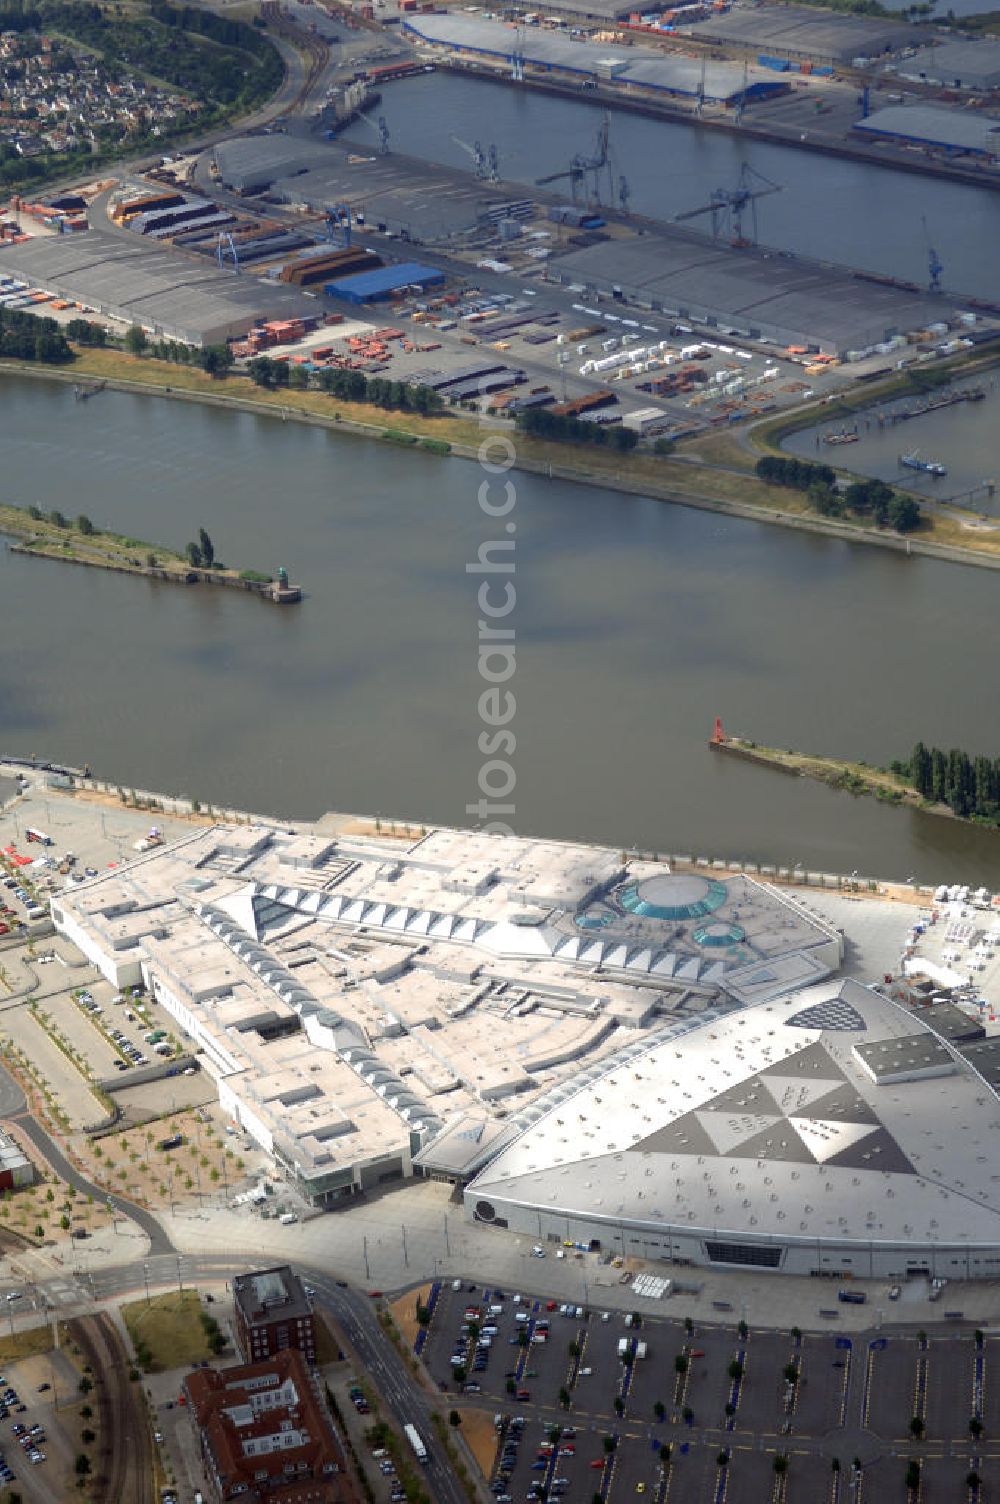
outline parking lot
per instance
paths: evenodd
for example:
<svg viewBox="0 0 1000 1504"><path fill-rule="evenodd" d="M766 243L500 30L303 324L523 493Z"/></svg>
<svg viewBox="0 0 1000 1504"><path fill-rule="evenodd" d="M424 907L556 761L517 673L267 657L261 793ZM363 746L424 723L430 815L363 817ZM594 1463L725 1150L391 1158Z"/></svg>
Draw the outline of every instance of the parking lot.
<svg viewBox="0 0 1000 1504"><path fill-rule="evenodd" d="M647 1315L636 1325L631 1316L508 1291L446 1284L438 1290L422 1358L438 1387L501 1419L491 1487L497 1500L619 1500L647 1492L652 1499L759 1504L773 1496L807 1504L838 1497L834 1457L845 1473L841 1501L847 1504L851 1462L861 1451L864 1499L877 1498L880 1486L901 1499L904 1470L914 1458L921 1462L921 1502L966 1497L960 1491L977 1455L1000 1470L1000 1452L986 1439L977 1443L970 1437L970 1419L982 1418L987 1439L1000 1419L1000 1402L986 1376L1000 1369L1000 1339L971 1331L853 1335L756 1330L742 1325L704 1325ZM788 1471L774 1472L779 1455Z"/></svg>

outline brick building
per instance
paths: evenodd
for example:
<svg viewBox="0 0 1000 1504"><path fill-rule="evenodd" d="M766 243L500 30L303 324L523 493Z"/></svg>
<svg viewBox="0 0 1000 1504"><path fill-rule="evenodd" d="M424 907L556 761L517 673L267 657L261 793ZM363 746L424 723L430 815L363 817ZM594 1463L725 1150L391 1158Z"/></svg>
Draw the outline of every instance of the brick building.
<svg viewBox="0 0 1000 1504"><path fill-rule="evenodd" d="M220 1370L196 1369L183 1381L187 1402L197 1432L210 1493L217 1502L238 1498L245 1504L359 1504L359 1496L346 1468L343 1450L323 1400L318 1380L299 1352L289 1348L266 1360Z"/></svg>
<svg viewBox="0 0 1000 1504"><path fill-rule="evenodd" d="M312 1309L301 1282L288 1265L273 1268L235 1277L233 1283L235 1326L240 1350L246 1362L254 1362L289 1349L300 1350L310 1367L316 1363L315 1321Z"/></svg>

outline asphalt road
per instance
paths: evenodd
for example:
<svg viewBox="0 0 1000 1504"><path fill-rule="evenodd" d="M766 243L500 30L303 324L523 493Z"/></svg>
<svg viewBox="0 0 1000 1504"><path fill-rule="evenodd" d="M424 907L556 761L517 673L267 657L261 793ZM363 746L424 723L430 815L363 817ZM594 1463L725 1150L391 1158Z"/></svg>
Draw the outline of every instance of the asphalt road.
<svg viewBox="0 0 1000 1504"><path fill-rule="evenodd" d="M351 1345L383 1401L399 1425L414 1423L429 1451L427 1474L435 1504L468 1504L466 1495L454 1476L431 1423L431 1405L424 1389L415 1383L399 1355L379 1326L372 1301L359 1291L340 1285L327 1271L303 1265L297 1266L315 1292L316 1305L330 1313ZM96 1271L85 1279L96 1300L116 1299L144 1288L147 1275L151 1287L178 1282L195 1284L204 1279L227 1279L243 1270L256 1267L260 1260L236 1260L224 1255L196 1257L160 1252L128 1266Z"/></svg>
<svg viewBox="0 0 1000 1504"><path fill-rule="evenodd" d="M108 1192L85 1178L68 1159L53 1139L29 1113L23 1091L4 1066L0 1065L0 1118L14 1123L58 1174L80 1193L104 1201L120 1215L132 1220L148 1236L152 1253L169 1253L173 1247L171 1240L153 1215L129 1200Z"/></svg>

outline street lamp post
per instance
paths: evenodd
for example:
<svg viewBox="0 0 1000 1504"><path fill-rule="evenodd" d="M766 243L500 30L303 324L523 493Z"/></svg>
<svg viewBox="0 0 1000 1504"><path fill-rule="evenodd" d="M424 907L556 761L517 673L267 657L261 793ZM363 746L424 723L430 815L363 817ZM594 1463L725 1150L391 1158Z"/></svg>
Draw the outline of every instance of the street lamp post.
<svg viewBox="0 0 1000 1504"><path fill-rule="evenodd" d="M150 1305L149 1276L149 1266L147 1262L143 1262L143 1272L147 1305Z"/></svg>

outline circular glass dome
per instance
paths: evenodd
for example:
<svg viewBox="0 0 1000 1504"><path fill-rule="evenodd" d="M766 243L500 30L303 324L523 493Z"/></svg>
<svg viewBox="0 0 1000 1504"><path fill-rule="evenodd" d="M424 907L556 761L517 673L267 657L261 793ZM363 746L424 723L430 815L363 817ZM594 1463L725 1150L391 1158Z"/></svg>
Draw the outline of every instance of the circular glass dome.
<svg viewBox="0 0 1000 1504"><path fill-rule="evenodd" d="M741 943L746 937L746 932L739 924L718 922L696 927L693 932L693 939L697 944L707 947L726 947Z"/></svg>
<svg viewBox="0 0 1000 1504"><path fill-rule="evenodd" d="M623 908L631 913L642 917L666 920L686 920L705 917L720 908L726 902L727 890L724 884L712 879L690 874L665 874L647 879L639 883L630 883L621 889L618 896Z"/></svg>

